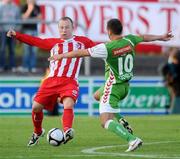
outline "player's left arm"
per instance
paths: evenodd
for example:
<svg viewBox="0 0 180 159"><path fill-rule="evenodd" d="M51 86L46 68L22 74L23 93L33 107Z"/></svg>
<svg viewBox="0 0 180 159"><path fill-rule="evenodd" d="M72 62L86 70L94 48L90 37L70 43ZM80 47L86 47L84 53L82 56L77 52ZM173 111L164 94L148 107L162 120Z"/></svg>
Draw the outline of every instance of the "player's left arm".
<svg viewBox="0 0 180 159"><path fill-rule="evenodd" d="M140 37L142 37L144 42L148 42L160 40L158 41L167 41L171 40L174 36L171 31L168 32L162 35L140 35Z"/></svg>
<svg viewBox="0 0 180 159"><path fill-rule="evenodd" d="M77 50L62 54L56 54L48 58L48 61L55 60L61 60L63 58L72 58L81 57L90 56L90 54L87 49L80 49L82 50Z"/></svg>

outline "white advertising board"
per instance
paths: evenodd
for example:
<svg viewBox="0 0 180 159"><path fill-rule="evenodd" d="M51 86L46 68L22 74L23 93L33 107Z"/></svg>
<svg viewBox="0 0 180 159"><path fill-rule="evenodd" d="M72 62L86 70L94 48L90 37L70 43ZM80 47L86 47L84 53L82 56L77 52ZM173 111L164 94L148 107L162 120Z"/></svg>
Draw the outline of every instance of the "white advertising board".
<svg viewBox="0 0 180 159"><path fill-rule="evenodd" d="M75 24L75 34L80 35L85 35L94 40L99 42L103 42L108 40L106 29L106 22L111 18L118 18L122 21L124 29L123 32L124 35L129 34L162 34L171 29L175 37L169 42L159 44L165 45L176 46L180 46L180 3L148 2L135 2L107 0L105 1L85 0L72 0L68 1L64 0L38 0L38 4L40 4L43 8L43 16L45 21L57 21L63 16L69 16L74 20ZM45 24L40 26L41 36L46 37L58 37L58 27L56 22L52 24Z"/></svg>

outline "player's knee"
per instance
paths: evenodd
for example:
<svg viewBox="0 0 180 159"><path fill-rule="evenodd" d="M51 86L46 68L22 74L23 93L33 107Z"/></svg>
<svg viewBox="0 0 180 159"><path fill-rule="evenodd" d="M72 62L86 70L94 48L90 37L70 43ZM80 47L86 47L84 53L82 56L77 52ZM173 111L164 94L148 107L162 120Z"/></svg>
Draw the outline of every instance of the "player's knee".
<svg viewBox="0 0 180 159"><path fill-rule="evenodd" d="M72 98L66 97L68 98L64 98L63 101L64 109L73 109L74 107L74 100Z"/></svg>
<svg viewBox="0 0 180 159"><path fill-rule="evenodd" d="M101 100L100 99L99 95L96 91L93 95L94 99L97 101Z"/></svg>
<svg viewBox="0 0 180 159"><path fill-rule="evenodd" d="M107 120L101 121L101 125L104 129L108 129L109 125L109 124L114 120L111 119Z"/></svg>
<svg viewBox="0 0 180 159"><path fill-rule="evenodd" d="M43 110L43 106L42 105L35 102L34 102L32 107L32 111L37 113L42 111Z"/></svg>
<svg viewBox="0 0 180 159"><path fill-rule="evenodd" d="M43 110L39 107L34 106L33 108L32 106L32 111L37 113Z"/></svg>
<svg viewBox="0 0 180 159"><path fill-rule="evenodd" d="M64 105L64 109L73 109L75 107L72 105Z"/></svg>

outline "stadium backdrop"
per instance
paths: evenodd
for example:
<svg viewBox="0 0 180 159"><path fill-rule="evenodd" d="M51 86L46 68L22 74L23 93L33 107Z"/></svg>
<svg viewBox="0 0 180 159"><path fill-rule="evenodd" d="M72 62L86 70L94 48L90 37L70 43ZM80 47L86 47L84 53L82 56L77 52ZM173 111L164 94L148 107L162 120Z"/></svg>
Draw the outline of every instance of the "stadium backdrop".
<svg viewBox="0 0 180 159"><path fill-rule="evenodd" d="M137 34L142 33L160 34L165 32L168 30L172 30L175 35L175 38L165 45L172 46L179 46L180 30L180 20L179 16L180 12L180 3L175 2L176 0L168 2L158 2L164 0L121 0L123 1L113 0L102 1L88 0L84 1L80 0L61 1L57 0L36 0L41 6L43 16L43 20L53 22L57 21L60 17L65 15L72 17L76 24L75 34L86 35L94 40L101 41L106 41L108 37L106 36L105 25L107 20L112 17L120 18L124 26L124 34L132 33ZM168 93L160 78L150 77L145 78L139 77L141 78L135 78L131 83L132 87L128 96L121 104L120 102L122 113L139 114L163 114L167 113L167 107L169 104L169 98ZM29 114L31 110L31 102L34 95L39 86L40 78L24 78L18 79L15 77L10 79L0 77L0 115L9 114ZM98 104L92 98L92 94L98 87L102 85L103 81L103 77L83 78L80 78L80 95L76 107L75 112L81 114L96 115L98 112ZM51 24L43 24L39 25L40 37L54 37L58 36L57 23L53 23ZM160 52L161 50L162 42L157 46L154 44L144 47L145 51L154 51ZM142 49L142 45L136 49ZM59 108L61 112L61 106Z"/></svg>
<svg viewBox="0 0 180 159"><path fill-rule="evenodd" d="M168 92L164 86L163 87L162 79L158 77L136 77L131 82L131 88L128 97L121 103L119 103L121 107L121 112L124 114L168 114L167 107L169 104L169 99ZM31 110L32 100L39 86L40 82L40 78L31 77L11 78L12 79L5 77L0 79L0 115L15 114L30 114ZM94 100L92 95L94 91L100 87L104 83L103 77L81 77L79 81L80 83L80 93L78 101L75 107L75 114L82 114L91 116L98 114L98 103ZM59 106L59 111L62 112L62 106Z"/></svg>
<svg viewBox="0 0 180 159"><path fill-rule="evenodd" d="M107 42L108 38L106 31L106 22L111 18L118 18L122 21L123 25L123 34L162 34L170 30L172 30L175 37L170 41L165 43L163 42L148 43L145 48L144 45L139 45L137 48L138 51L143 51L144 53L153 51L157 53L161 52L162 45L171 46L179 46L180 32L180 3L176 3L172 0L168 2L158 2L161 0L104 0L106 1L98 0L60 0L62 1L54 0L37 0L38 4L41 5L42 13L43 20L53 22L53 21L57 22L62 16L70 16L74 20L75 24L75 34L80 35L86 35L93 40L99 42ZM50 24L42 24L39 29L41 37L59 37L57 23Z"/></svg>

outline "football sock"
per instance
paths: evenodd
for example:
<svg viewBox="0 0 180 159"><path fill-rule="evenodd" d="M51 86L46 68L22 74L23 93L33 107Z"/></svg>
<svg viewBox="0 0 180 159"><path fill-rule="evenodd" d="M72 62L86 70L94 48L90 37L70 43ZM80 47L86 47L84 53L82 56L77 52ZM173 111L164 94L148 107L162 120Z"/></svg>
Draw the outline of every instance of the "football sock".
<svg viewBox="0 0 180 159"><path fill-rule="evenodd" d="M41 134L42 130L42 124L43 116L43 112L42 111L37 113L33 111L32 112L32 119L34 127L34 133L39 134Z"/></svg>
<svg viewBox="0 0 180 159"><path fill-rule="evenodd" d="M119 114L120 113L115 113L114 115L117 120L118 121L124 117Z"/></svg>
<svg viewBox="0 0 180 159"><path fill-rule="evenodd" d="M136 139L136 137L128 132L123 126L116 121L112 120L108 120L105 124L105 128L110 131L114 133L119 136L128 141L128 142Z"/></svg>
<svg viewBox="0 0 180 159"><path fill-rule="evenodd" d="M64 109L64 110L62 118L63 128L64 132L70 128L72 128L73 121L74 117L74 114L73 109Z"/></svg>

